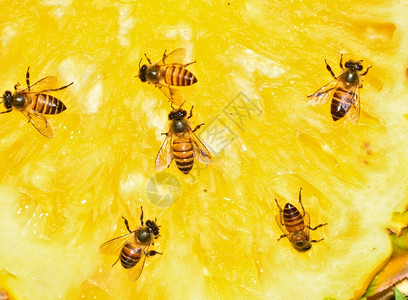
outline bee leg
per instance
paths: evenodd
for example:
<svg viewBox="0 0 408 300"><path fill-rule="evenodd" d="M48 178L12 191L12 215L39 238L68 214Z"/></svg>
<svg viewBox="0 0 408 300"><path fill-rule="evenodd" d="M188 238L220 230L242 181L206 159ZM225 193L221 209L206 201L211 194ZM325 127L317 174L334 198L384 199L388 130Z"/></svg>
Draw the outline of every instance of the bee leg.
<svg viewBox="0 0 408 300"><path fill-rule="evenodd" d="M368 70L373 66L369 66L364 73L361 74L361 76L365 76L368 72Z"/></svg>
<svg viewBox="0 0 408 300"><path fill-rule="evenodd" d="M127 229L130 233L132 232L129 227L128 220L122 216L122 217L124 220L125 225Z"/></svg>
<svg viewBox="0 0 408 300"><path fill-rule="evenodd" d="M204 125L204 123L198 125L193 129L195 130L191 130L194 132L200 128L200 127Z"/></svg>
<svg viewBox="0 0 408 300"><path fill-rule="evenodd" d="M305 211L303 205L301 201L301 194L302 188L300 188L299 193L299 203L302 209L303 213L303 218L305 215Z"/></svg>
<svg viewBox="0 0 408 300"><path fill-rule="evenodd" d="M188 63L184 65L183 64L183 68L184 68L192 64L196 63L196 61L194 61L189 63Z"/></svg>
<svg viewBox="0 0 408 300"><path fill-rule="evenodd" d="M118 257L118 258L112 265L112 267L119 261L120 257Z"/></svg>
<svg viewBox="0 0 408 300"><path fill-rule="evenodd" d="M186 118L190 119L193 115L192 112L194 107L193 105L190 110L190 113L188 117ZM183 102L183 104L184 104L184 103Z"/></svg>
<svg viewBox="0 0 408 300"><path fill-rule="evenodd" d="M279 242L282 238L287 237L286 233L285 235L281 235L279 239L278 240Z"/></svg>
<svg viewBox="0 0 408 300"><path fill-rule="evenodd" d="M323 223L325 224L320 224L313 228L312 229L309 225L308 228L311 230L315 230L323 226L328 225L328 223Z"/></svg>
<svg viewBox="0 0 408 300"><path fill-rule="evenodd" d="M147 60L150 65L152 64L150 60L146 55L144 52L144 56L145 56Z"/></svg>
<svg viewBox="0 0 408 300"><path fill-rule="evenodd" d="M4 111L0 112L0 114L8 113L12 111L12 109L11 109Z"/></svg>
<svg viewBox="0 0 408 300"><path fill-rule="evenodd" d="M72 85L74 83L72 82L70 83L69 84L55 89L50 89L40 91L42 92L47 92L58 91L66 88Z"/></svg>
<svg viewBox="0 0 408 300"><path fill-rule="evenodd" d="M165 49L163 55L162 59L163 65L165 63L165 59L167 56L166 52L168 51Z"/></svg>
<svg viewBox="0 0 408 300"><path fill-rule="evenodd" d="M141 216L140 217L142 227L143 225L143 208L141 205Z"/></svg>
<svg viewBox="0 0 408 300"><path fill-rule="evenodd" d="M30 67L28 67L26 74L26 81L29 92L31 87L30 86L30 81L29 79L30 75L29 71Z"/></svg>
<svg viewBox="0 0 408 300"><path fill-rule="evenodd" d="M162 254L162 253L152 250L151 250L145 254L147 255L145 256L153 256L157 254L163 255Z"/></svg>
<svg viewBox="0 0 408 300"><path fill-rule="evenodd" d="M316 240L312 240L309 242L316 243L317 243L325 239L323 237L322 239Z"/></svg>
<svg viewBox="0 0 408 300"><path fill-rule="evenodd" d="M282 209L278 202L276 198L275 197L275 201L280 211L282 211Z"/></svg>
<svg viewBox="0 0 408 300"><path fill-rule="evenodd" d="M337 78L332 70L330 66L327 62L325 58L326 67L327 69L336 80Z"/></svg>

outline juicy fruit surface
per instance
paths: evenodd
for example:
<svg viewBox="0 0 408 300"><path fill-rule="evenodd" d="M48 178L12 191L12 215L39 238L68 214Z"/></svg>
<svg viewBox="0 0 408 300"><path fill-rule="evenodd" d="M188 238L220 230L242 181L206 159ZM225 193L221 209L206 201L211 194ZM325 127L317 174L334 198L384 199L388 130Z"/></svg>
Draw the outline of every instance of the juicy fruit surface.
<svg viewBox="0 0 408 300"><path fill-rule="evenodd" d="M0 84L3 90L11 90L16 82L25 83L25 70L30 66L32 82L49 75L58 75L61 85L74 81L74 85L56 94L68 108L63 114L50 117L57 135L51 141L40 135L19 112L1 115L0 172L0 245L0 285L18 299L71 299L198 298L347 299L362 295L371 275L392 251L385 229L394 211L401 211L407 204L407 99L406 67L408 63L406 5L403 1L390 5L389 1L296 1L286 4L281 1L179 2L91 1L78 2L43 0L22 5L18 2L2 1L0 36L2 42ZM185 109L195 106L191 126L206 123L197 133L213 154L213 162L209 167L196 162L188 177L177 170L174 162L164 172L166 184L154 184L154 160L163 141L170 104L160 90L137 79L139 61L144 52L154 62L160 60L165 49L171 51L180 47L187 48L186 62L197 60L189 68L199 80L195 85L180 89L186 100ZM358 125L331 120L329 105L308 107L306 97L332 79L324 64L325 57L338 75L340 52L348 59L362 60L365 67L372 65L360 92L362 113ZM164 253L147 259L143 273L136 283L131 283L121 265L110 266L118 257L100 255L97 250L103 242L127 232L121 216L128 218L132 230L138 226L141 204L147 220L156 218L162 235L151 248ZM325 238L305 253L296 252L287 239L277 240L281 233L274 219L278 211L273 198L283 205L287 202L297 205L299 187L303 188L303 203L311 218L311 227L327 222L326 226L310 234L312 239ZM171 201L165 204L151 200L164 193L172 193Z"/></svg>

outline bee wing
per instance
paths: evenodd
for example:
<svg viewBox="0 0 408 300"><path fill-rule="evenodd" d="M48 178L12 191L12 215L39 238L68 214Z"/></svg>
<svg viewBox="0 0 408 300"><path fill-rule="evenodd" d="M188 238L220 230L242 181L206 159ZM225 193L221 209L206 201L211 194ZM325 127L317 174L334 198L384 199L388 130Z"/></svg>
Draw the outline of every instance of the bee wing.
<svg viewBox="0 0 408 300"><path fill-rule="evenodd" d="M308 96L309 100L308 103L311 105L318 105L326 103L327 101L331 99L338 83L341 79L337 78L325 85L319 89L314 93L313 94Z"/></svg>
<svg viewBox="0 0 408 300"><path fill-rule="evenodd" d="M30 90L27 89L29 88L24 89L24 92L28 93L32 93L34 92L36 93L41 92L45 92L52 89L56 89L57 87L58 81L57 77L53 76L48 76L46 77L41 79L35 83L30 86ZM35 87L35 89L32 88Z"/></svg>
<svg viewBox="0 0 408 300"><path fill-rule="evenodd" d="M101 254L110 255L119 255L119 253L125 244L129 242L133 237L134 239L135 233L133 232L120 236L106 242L101 245L99 250Z"/></svg>
<svg viewBox="0 0 408 300"><path fill-rule="evenodd" d="M171 147L172 141L172 133L173 132L169 131L162 145L156 158L155 165L156 170L159 172L168 167L173 159L173 155Z"/></svg>
<svg viewBox="0 0 408 300"><path fill-rule="evenodd" d="M281 230L285 235L289 235L289 233L286 229L285 224L284 226L282 213L280 210L279 214L276 215L275 218L277 224Z"/></svg>
<svg viewBox="0 0 408 300"><path fill-rule="evenodd" d="M28 110L22 110L23 115L28 119L29 123L30 123L44 136L48 138L53 138L54 136L54 132L53 127L50 121L44 116Z"/></svg>
<svg viewBox="0 0 408 300"><path fill-rule="evenodd" d="M183 63L186 55L186 50L183 48L180 48L176 49L169 54L163 57L163 59L159 61L156 65L168 65L177 64L179 65Z"/></svg>
<svg viewBox="0 0 408 300"><path fill-rule="evenodd" d="M304 231L309 238L310 235L310 217L309 213L305 212L304 219L305 226Z"/></svg>
<svg viewBox="0 0 408 300"><path fill-rule="evenodd" d="M156 86L157 87L160 89L171 102L178 106L181 106L184 102L183 98L182 98L181 94L178 89L172 88L170 86L157 83Z"/></svg>
<svg viewBox="0 0 408 300"><path fill-rule="evenodd" d="M202 143L189 126L189 131L190 137L193 147L194 158L201 162L205 164L209 164L211 161L211 155L206 146Z"/></svg>
<svg viewBox="0 0 408 300"><path fill-rule="evenodd" d="M360 105L359 88L357 84L355 87L356 88L353 88L351 92L353 93L353 100L348 112L347 111L347 116L350 121L354 124L358 122L360 114Z"/></svg>
<svg viewBox="0 0 408 300"><path fill-rule="evenodd" d="M128 270L128 274L131 281L135 281L139 278L144 267L145 262L146 258L146 253L148 253L148 250L150 246L150 244L143 249L142 247L142 254L139 261L138 262L134 267Z"/></svg>

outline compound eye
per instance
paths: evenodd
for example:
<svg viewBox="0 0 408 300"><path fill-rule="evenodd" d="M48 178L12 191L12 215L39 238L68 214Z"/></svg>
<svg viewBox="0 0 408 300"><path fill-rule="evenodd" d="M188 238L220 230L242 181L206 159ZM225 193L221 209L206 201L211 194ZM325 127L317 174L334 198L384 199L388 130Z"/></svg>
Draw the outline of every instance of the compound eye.
<svg viewBox="0 0 408 300"><path fill-rule="evenodd" d="M363 66L362 65L358 65L358 71L362 71L363 70Z"/></svg>

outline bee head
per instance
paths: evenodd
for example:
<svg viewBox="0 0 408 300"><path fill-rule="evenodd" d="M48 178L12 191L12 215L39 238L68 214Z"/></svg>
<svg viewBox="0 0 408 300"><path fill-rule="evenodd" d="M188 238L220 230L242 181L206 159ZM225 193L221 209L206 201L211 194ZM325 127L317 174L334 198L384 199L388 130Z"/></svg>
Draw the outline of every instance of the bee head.
<svg viewBox="0 0 408 300"><path fill-rule="evenodd" d="M139 72L139 77L142 82L146 82L147 81L146 76L146 71L148 67L147 65L142 65L142 67L140 67Z"/></svg>
<svg viewBox="0 0 408 300"><path fill-rule="evenodd" d="M345 63L345 67L352 70L361 71L363 70L363 67L361 63L362 63L362 60L358 61L350 60Z"/></svg>
<svg viewBox="0 0 408 300"><path fill-rule="evenodd" d="M154 221L148 220L146 221L146 225L151 231L154 235L156 237L160 236L159 235L159 227Z"/></svg>
<svg viewBox="0 0 408 300"><path fill-rule="evenodd" d="M187 112L184 110L179 108L179 109L171 111L168 116L169 120L179 120L183 119L187 116Z"/></svg>
<svg viewBox="0 0 408 300"><path fill-rule="evenodd" d="M6 109L11 109L12 107L12 103L11 105L12 99L12 93L9 91L5 91L2 98L3 98L4 105Z"/></svg>

